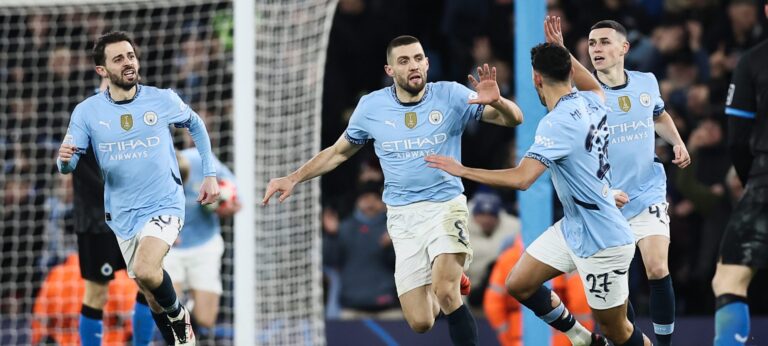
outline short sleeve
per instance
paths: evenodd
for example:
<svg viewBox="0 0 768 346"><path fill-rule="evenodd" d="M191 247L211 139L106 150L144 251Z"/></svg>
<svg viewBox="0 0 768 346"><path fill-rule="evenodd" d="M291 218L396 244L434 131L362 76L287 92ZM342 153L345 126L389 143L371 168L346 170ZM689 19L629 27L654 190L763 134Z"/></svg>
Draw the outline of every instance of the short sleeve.
<svg viewBox="0 0 768 346"><path fill-rule="evenodd" d="M371 138L370 134L365 126L366 114L366 108L364 105L366 98L364 97L359 102L349 121L347 129L345 131L345 137L350 143L360 145L366 144Z"/></svg>
<svg viewBox="0 0 768 346"><path fill-rule="evenodd" d="M478 97L477 93L463 85L455 82L451 82L450 87L451 96L450 98L451 106L461 110L462 118L464 124L467 124L471 120L478 121L481 119L484 108L484 105L474 104L470 104L467 102Z"/></svg>
<svg viewBox="0 0 768 346"><path fill-rule="evenodd" d="M745 55L739 62L733 75L731 83L729 87L726 103L725 113L730 116L745 118L750 119L754 119L756 110L756 96L752 76L750 72L748 59L749 55Z"/></svg>
<svg viewBox="0 0 768 346"><path fill-rule="evenodd" d="M554 162L567 156L572 152L573 145L572 140L575 129L568 129L574 124L568 124L562 121L555 120L548 116L541 120L537 128L533 144L529 149L525 156L526 157L538 160L548 167Z"/></svg>
<svg viewBox="0 0 768 346"><path fill-rule="evenodd" d="M653 108L653 117L656 118L660 116L664 112L665 108L665 104L661 96L658 81L653 74L649 73L652 81L651 89L648 90L653 90L652 96Z"/></svg>
<svg viewBox="0 0 768 346"><path fill-rule="evenodd" d="M189 127L189 123L191 122L193 110L179 97L177 93L170 89L164 90L167 94L168 99L167 112L168 116L167 120L168 124L174 124L177 128Z"/></svg>

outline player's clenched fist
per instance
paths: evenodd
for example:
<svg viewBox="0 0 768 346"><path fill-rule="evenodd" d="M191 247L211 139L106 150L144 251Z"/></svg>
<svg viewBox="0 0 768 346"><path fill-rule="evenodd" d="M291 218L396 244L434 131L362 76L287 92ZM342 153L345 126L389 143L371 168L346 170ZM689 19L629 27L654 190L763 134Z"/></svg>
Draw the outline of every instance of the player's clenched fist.
<svg viewBox="0 0 768 346"><path fill-rule="evenodd" d="M270 199L276 192L281 192L278 201L281 203L288 197L291 195L296 183L294 180L289 177L282 177L280 178L275 178L270 180L267 187L262 203L263 205L267 205Z"/></svg>
<svg viewBox="0 0 768 346"><path fill-rule="evenodd" d="M74 154L76 150L76 147L72 144L63 143L60 147L59 150L59 159L60 159L62 163L66 164L70 161Z"/></svg>

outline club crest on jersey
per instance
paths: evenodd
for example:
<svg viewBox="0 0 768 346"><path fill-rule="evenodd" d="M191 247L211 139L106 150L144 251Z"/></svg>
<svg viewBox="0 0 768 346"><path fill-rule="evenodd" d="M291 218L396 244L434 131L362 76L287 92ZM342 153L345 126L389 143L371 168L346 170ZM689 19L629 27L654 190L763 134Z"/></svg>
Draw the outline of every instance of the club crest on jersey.
<svg viewBox="0 0 768 346"><path fill-rule="evenodd" d="M434 110L429 113L428 119L431 124L435 125L439 125L443 120L443 114L438 110Z"/></svg>
<svg viewBox="0 0 768 346"><path fill-rule="evenodd" d="M631 109L631 102L629 97L627 96L620 96L618 99L618 103L619 107L622 111L627 112Z"/></svg>
<svg viewBox="0 0 768 346"><path fill-rule="evenodd" d="M157 122L158 118L156 113L152 111L148 111L144 113L143 119L145 124L149 126L154 126Z"/></svg>
<svg viewBox="0 0 768 346"><path fill-rule="evenodd" d="M404 118L404 122L406 126L407 127L411 129L415 127L417 127L416 126L418 122L417 113L415 112L406 112Z"/></svg>
<svg viewBox="0 0 768 346"><path fill-rule="evenodd" d="M132 115L130 114L124 114L120 116L120 123L122 128L126 131L130 130L133 126L133 122Z"/></svg>
<svg viewBox="0 0 768 346"><path fill-rule="evenodd" d="M642 106L649 107L651 104L651 96L647 93L641 93L639 99L640 102Z"/></svg>

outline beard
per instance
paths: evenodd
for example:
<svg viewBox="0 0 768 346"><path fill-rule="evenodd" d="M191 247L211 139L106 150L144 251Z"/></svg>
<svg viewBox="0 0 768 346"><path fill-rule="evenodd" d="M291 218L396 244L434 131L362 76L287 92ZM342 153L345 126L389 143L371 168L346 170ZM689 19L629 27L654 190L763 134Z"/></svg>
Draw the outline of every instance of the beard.
<svg viewBox="0 0 768 346"><path fill-rule="evenodd" d="M542 93L542 92L539 87L535 86L536 91L539 98L541 104L546 108L547 106L545 99Z"/></svg>
<svg viewBox="0 0 768 346"><path fill-rule="evenodd" d="M412 95L417 95L424 89L426 82L426 76L422 75L420 83L415 84L411 84L407 76L404 78L397 78L396 81L399 87L407 92Z"/></svg>
<svg viewBox="0 0 768 346"><path fill-rule="evenodd" d="M122 70L119 74L115 74L107 70L108 77L111 83L123 90L128 91L138 84L140 78L137 70L134 69L135 73L135 77L132 81L126 80L122 73L126 70Z"/></svg>

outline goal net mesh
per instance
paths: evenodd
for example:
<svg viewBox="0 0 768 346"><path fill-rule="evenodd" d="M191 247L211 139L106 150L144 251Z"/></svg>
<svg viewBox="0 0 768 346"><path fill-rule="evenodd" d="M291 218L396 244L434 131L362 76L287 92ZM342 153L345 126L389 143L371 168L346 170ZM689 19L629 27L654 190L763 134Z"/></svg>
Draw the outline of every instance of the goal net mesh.
<svg viewBox="0 0 768 346"><path fill-rule="evenodd" d="M270 178L287 175L319 151L320 140L322 83L328 37L336 0L261 0L256 3L255 35L256 41L256 133L255 138L256 194L259 200ZM319 184L316 180L297 186L293 195L282 204L273 199L270 206L256 209L256 292L255 301L256 311L257 345L315 345L324 343L324 327L321 277Z"/></svg>
<svg viewBox="0 0 768 346"><path fill-rule="evenodd" d="M84 287L78 271L67 265L77 248L74 231L71 176L56 173L55 159L72 111L76 104L94 93L100 81L93 69L90 50L95 39L104 32L118 30L129 32L134 37L140 53L142 83L163 88L172 88L206 120L214 151L220 160L231 167L234 156L232 144L232 5L230 1L206 0L171 0L116 2L85 0L16 1L0 0L0 167L3 171L0 185L2 244L0 275L0 345L20 345L37 344L49 338L66 345L77 337L78 320ZM110 301L105 309L104 328L104 344L124 345L129 333L135 285L121 285L116 279L110 287ZM227 245L222 267L224 288L218 323L223 340L231 340L232 304L232 228L226 224L222 231ZM189 136L179 135L177 143L182 146L190 144Z"/></svg>

